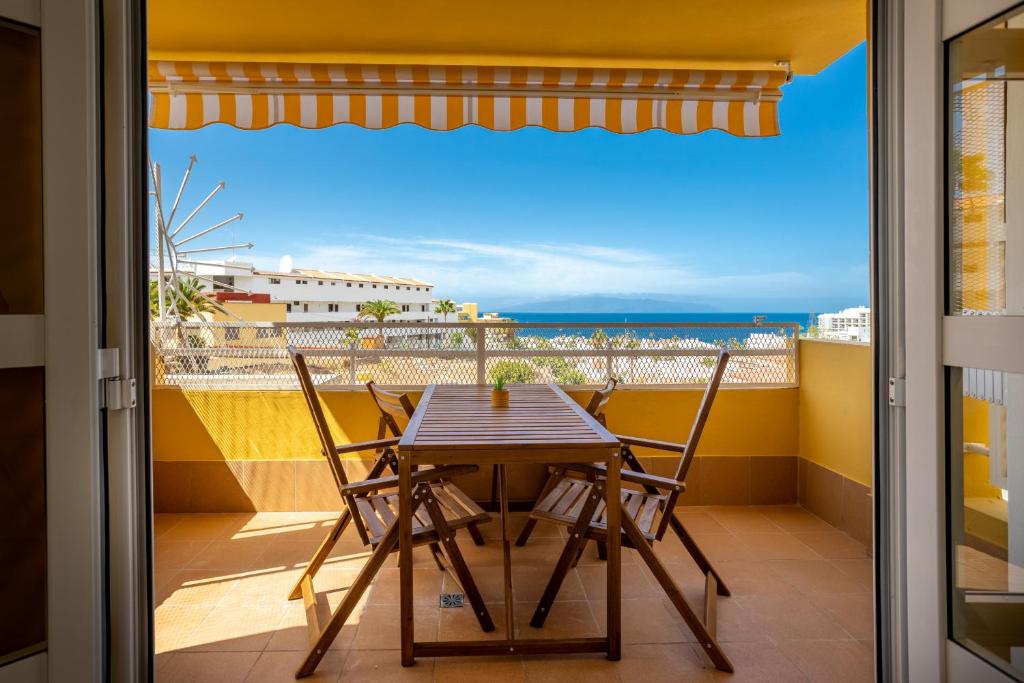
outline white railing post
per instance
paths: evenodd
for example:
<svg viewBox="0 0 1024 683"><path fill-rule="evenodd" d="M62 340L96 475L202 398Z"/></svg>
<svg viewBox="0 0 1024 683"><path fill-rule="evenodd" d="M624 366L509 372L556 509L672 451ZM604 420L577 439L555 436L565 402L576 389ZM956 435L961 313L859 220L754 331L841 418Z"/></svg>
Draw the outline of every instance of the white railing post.
<svg viewBox="0 0 1024 683"><path fill-rule="evenodd" d="M477 375L477 385L486 385L486 339L487 327L478 327L476 337L476 353Z"/></svg>
<svg viewBox="0 0 1024 683"><path fill-rule="evenodd" d="M611 380L613 376L613 365L614 359L612 349L613 347L610 335L606 341L606 380Z"/></svg>
<svg viewBox="0 0 1024 683"><path fill-rule="evenodd" d="M350 341L350 358L349 381L349 385L356 385L356 349L357 341Z"/></svg>

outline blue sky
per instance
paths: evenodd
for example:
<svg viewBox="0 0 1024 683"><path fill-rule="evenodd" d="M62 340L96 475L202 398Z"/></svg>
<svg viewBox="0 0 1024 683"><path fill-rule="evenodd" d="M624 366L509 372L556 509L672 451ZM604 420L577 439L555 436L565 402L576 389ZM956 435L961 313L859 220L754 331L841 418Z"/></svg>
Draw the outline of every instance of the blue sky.
<svg viewBox="0 0 1024 683"><path fill-rule="evenodd" d="M682 137L658 131L624 136L593 129L567 135L533 128L502 134L470 126L453 132L431 132L409 124L378 132L347 125L312 131L282 125L265 131L241 131L219 124L196 132L150 130L151 155L163 166L166 192L171 195L191 153L199 157L182 206L195 206L218 180L228 184L195 221L205 227L240 210L246 217L204 245L252 241L257 246L236 256L265 268L277 268L281 256L291 255L294 266L415 277L435 283L438 296L479 301L490 308L505 308L534 299L590 294L643 295L709 304L721 310L824 311L868 302L868 206L865 48L862 44L814 77L799 77L785 87L781 108L781 137L743 140L717 131Z"/></svg>

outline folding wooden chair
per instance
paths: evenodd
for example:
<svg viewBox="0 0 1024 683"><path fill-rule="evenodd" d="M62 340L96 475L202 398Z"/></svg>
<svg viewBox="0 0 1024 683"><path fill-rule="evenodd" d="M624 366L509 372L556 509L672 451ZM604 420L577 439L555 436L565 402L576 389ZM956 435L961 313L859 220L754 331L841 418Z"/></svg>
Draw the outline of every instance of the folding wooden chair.
<svg viewBox="0 0 1024 683"><path fill-rule="evenodd" d="M393 437L402 437L402 430L398 421L411 419L415 409L407 394L390 392L381 389L371 380L366 385L380 412L377 439L385 439L390 431ZM467 525L467 530L476 545L483 546L485 541L475 522ZM393 473L397 475L397 461L393 461L390 466Z"/></svg>
<svg viewBox="0 0 1024 683"><path fill-rule="evenodd" d="M626 436L616 436L622 444L623 460L631 468L621 470L622 482L640 485L643 490L624 489L621 494L623 509L621 534L623 547L635 547L675 607L718 669L731 672L732 666L716 640L716 595L727 594L715 571L673 513L679 498L685 489L685 480L729 359L729 352L723 349L719 354L686 443L680 444ZM548 521L570 527L569 538L532 618L531 625L540 628L549 614L565 576L578 559L587 541L605 542L608 534L603 499L603 475L607 472L602 465L561 465L563 473L541 498L531 514L531 519ZM651 545L661 540L670 524L705 575L705 600L703 621L698 617L670 575L654 553ZM631 451L633 445L678 453L680 458L674 478L657 476L645 472ZM565 476L566 471L582 473L586 479Z"/></svg>
<svg viewBox="0 0 1024 683"><path fill-rule="evenodd" d="M299 678L311 675L390 553L398 550L398 523L399 500L397 475L380 476L397 462L395 451L399 438L388 438L336 447L302 353L289 345L288 350L300 381L300 385L344 506L341 515L314 555L290 594L289 599L303 598L309 626L311 647L295 677ZM440 569L450 572L464 590L483 632L493 631L495 627L482 597L455 541L456 530L491 520L490 516L448 480L451 476L476 472L476 465L433 467L413 474L413 545L428 545ZM312 580L349 524L353 522L363 543L373 548L373 552L346 593L341 603L324 626L319 623L317 598ZM340 456L346 453L377 449L381 452L365 481L354 483L348 481Z"/></svg>
<svg viewBox="0 0 1024 683"><path fill-rule="evenodd" d="M587 412L603 426L608 427L605 415L605 409L618 383L616 379L610 378L603 388L594 392L586 408ZM542 500L549 494L551 490L565 475L565 469L555 466L550 472L547 480L538 497L538 501ZM536 526L538 519L531 515L524 526L516 540L516 545L521 547L525 545ZM598 543L600 559L605 559L606 555L603 543Z"/></svg>

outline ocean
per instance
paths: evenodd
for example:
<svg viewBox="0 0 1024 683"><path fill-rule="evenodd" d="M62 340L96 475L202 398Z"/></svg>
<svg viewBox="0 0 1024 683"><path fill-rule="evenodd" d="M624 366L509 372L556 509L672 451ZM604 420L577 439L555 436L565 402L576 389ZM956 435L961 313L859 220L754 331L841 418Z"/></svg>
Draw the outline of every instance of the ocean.
<svg viewBox="0 0 1024 683"><path fill-rule="evenodd" d="M753 322L755 316L764 315L766 322L778 322L799 323L804 331L811 320L811 314L804 312L770 312L764 313L740 312L656 313L553 313L521 312L501 312L500 315L511 318L518 322L563 322L570 323L577 322L584 323L623 322L640 323L655 322L659 323L670 322L686 323L691 322Z"/></svg>
<svg viewBox="0 0 1024 683"><path fill-rule="evenodd" d="M524 323L566 323L564 330L537 330L534 335L551 338L564 333L589 335L590 331L571 331L573 323L661 323L679 323L681 328L692 322L708 322L751 323L751 329L736 330L735 334L742 336L754 332L754 318L758 315L765 315L765 325L775 322L798 323L803 334L812 320L810 313L781 312L768 312L764 313L744 312L648 313L564 313L512 312L500 312L500 315ZM688 330L685 336L719 342L724 333L720 328L703 330ZM643 337L666 339L680 334L679 330L653 328L638 333Z"/></svg>

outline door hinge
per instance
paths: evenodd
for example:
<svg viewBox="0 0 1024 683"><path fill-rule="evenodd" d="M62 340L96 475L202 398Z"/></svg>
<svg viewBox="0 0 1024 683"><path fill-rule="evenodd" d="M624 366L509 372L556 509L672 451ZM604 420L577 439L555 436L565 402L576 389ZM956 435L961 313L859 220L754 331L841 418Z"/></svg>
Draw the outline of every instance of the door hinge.
<svg viewBox="0 0 1024 683"><path fill-rule="evenodd" d="M108 348L98 350L98 374L103 386L101 393L102 407L111 410L119 410L129 408L135 408L137 403L137 383L135 378L120 377L119 348Z"/></svg>
<svg viewBox="0 0 1024 683"><path fill-rule="evenodd" d="M890 377L888 381L888 402L890 406L897 407L905 407L906 403L906 398L905 394L906 388L906 382L905 378L900 378Z"/></svg>

